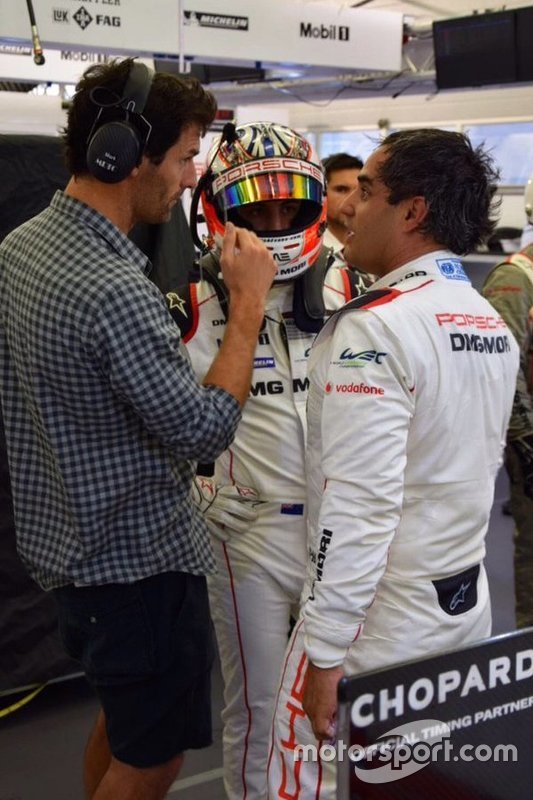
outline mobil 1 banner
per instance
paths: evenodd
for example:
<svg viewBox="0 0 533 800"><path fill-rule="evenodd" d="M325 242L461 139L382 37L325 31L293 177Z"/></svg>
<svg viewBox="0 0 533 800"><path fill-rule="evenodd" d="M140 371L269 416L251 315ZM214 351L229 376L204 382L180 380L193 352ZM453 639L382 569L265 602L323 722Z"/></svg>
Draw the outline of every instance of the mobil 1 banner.
<svg viewBox="0 0 533 800"><path fill-rule="evenodd" d="M524 631L503 635L464 649L358 676L344 678L339 685L338 737L335 743L322 745L316 757L322 760L336 760L338 764L338 800L528 800L533 799L533 627Z"/></svg>

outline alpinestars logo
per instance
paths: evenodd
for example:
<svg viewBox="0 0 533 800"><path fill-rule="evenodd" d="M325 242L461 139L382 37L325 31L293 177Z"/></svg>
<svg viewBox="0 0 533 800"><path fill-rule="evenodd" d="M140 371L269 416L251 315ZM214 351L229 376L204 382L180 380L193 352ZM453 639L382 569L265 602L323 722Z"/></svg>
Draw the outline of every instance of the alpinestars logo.
<svg viewBox="0 0 533 800"><path fill-rule="evenodd" d="M173 292L169 292L166 296L168 304L169 309L176 309L183 315L187 318L188 316L186 309L186 303L185 299L180 297L177 293Z"/></svg>
<svg viewBox="0 0 533 800"><path fill-rule="evenodd" d="M307 38L329 40L335 40L348 42L350 37L350 28L347 26L339 26L332 24L327 26L323 24L314 26L309 21L308 23L300 22L300 38Z"/></svg>
<svg viewBox="0 0 533 800"><path fill-rule="evenodd" d="M249 26L249 21L248 17L220 14L215 14L208 12L185 11L184 12L184 24L190 26L195 26L213 28L218 28L234 30L247 31Z"/></svg>
<svg viewBox="0 0 533 800"><path fill-rule="evenodd" d="M76 13L72 15L74 19L82 30L85 30L90 24L93 20L93 18L85 8L81 6Z"/></svg>
<svg viewBox="0 0 533 800"><path fill-rule="evenodd" d="M460 587L458 591L454 594L449 604L450 611L455 611L459 605L465 603L465 596L467 591L471 585L471 581L467 582L468 583L463 582Z"/></svg>

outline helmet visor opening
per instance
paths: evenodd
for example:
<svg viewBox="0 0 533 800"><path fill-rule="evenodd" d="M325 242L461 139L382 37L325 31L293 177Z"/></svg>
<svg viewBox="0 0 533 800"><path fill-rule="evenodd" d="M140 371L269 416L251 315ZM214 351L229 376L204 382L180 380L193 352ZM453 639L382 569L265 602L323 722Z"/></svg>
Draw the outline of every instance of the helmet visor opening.
<svg viewBox="0 0 533 800"><path fill-rule="evenodd" d="M251 176L233 184L218 192L215 198L215 206L219 215L222 219L224 214L243 205L265 201L287 199L297 199L311 201L321 207L323 200L323 189L321 183L312 177L293 173L271 173Z"/></svg>
<svg viewBox="0 0 533 800"><path fill-rule="evenodd" d="M275 237L284 236L288 233L297 233L308 228L317 221L321 214L322 206L318 203L307 200L301 200L299 209L293 219L288 223L286 227L273 229L254 224L241 213L246 208L246 204L228 211L227 218L237 226L247 229L252 230L261 237Z"/></svg>

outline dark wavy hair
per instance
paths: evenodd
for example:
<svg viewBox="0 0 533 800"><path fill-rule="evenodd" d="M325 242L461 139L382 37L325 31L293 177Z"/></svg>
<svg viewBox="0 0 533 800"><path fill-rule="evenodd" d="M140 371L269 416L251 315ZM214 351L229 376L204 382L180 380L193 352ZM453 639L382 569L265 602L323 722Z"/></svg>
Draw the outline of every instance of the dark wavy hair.
<svg viewBox="0 0 533 800"><path fill-rule="evenodd" d="M322 164L325 172L326 184L332 172L347 169L362 169L363 165L363 161L359 157L343 152L332 154L323 159Z"/></svg>
<svg viewBox="0 0 533 800"><path fill-rule="evenodd" d="M430 210L421 226L421 231L431 236L437 243L459 255L473 251L490 237L496 225L500 201L495 198L499 175L491 157L481 146L474 149L467 136L460 133L429 128L394 132L384 139L379 148L386 149L387 155L378 172L378 177L390 191L388 202L394 205L405 199L416 196L424 196Z"/></svg>
<svg viewBox="0 0 533 800"><path fill-rule="evenodd" d="M203 135L214 120L217 106L214 96L202 86L196 78L185 76L177 76L161 72L154 75L143 115L153 127L144 152L151 161L156 164L162 161L167 150L176 143L184 129L191 124L198 124ZM87 173L86 154L89 136L99 109L91 99L91 92L99 86L99 97L103 96L121 98L134 60L127 58L94 65L86 70L77 85L75 94L68 110L67 125L62 132L67 167L72 175L82 175ZM111 109L102 115L102 122L125 118L123 112ZM129 120L135 126L135 114Z"/></svg>

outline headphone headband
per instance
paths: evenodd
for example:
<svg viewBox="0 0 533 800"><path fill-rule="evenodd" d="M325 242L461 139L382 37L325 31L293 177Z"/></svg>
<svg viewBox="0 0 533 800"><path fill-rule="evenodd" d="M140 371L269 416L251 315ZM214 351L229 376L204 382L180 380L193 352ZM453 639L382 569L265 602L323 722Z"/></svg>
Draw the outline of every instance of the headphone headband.
<svg viewBox="0 0 533 800"><path fill-rule="evenodd" d="M134 61L128 75L124 89L121 104L124 108L130 112L138 115L142 115L150 92L154 73L148 66L141 62Z"/></svg>

